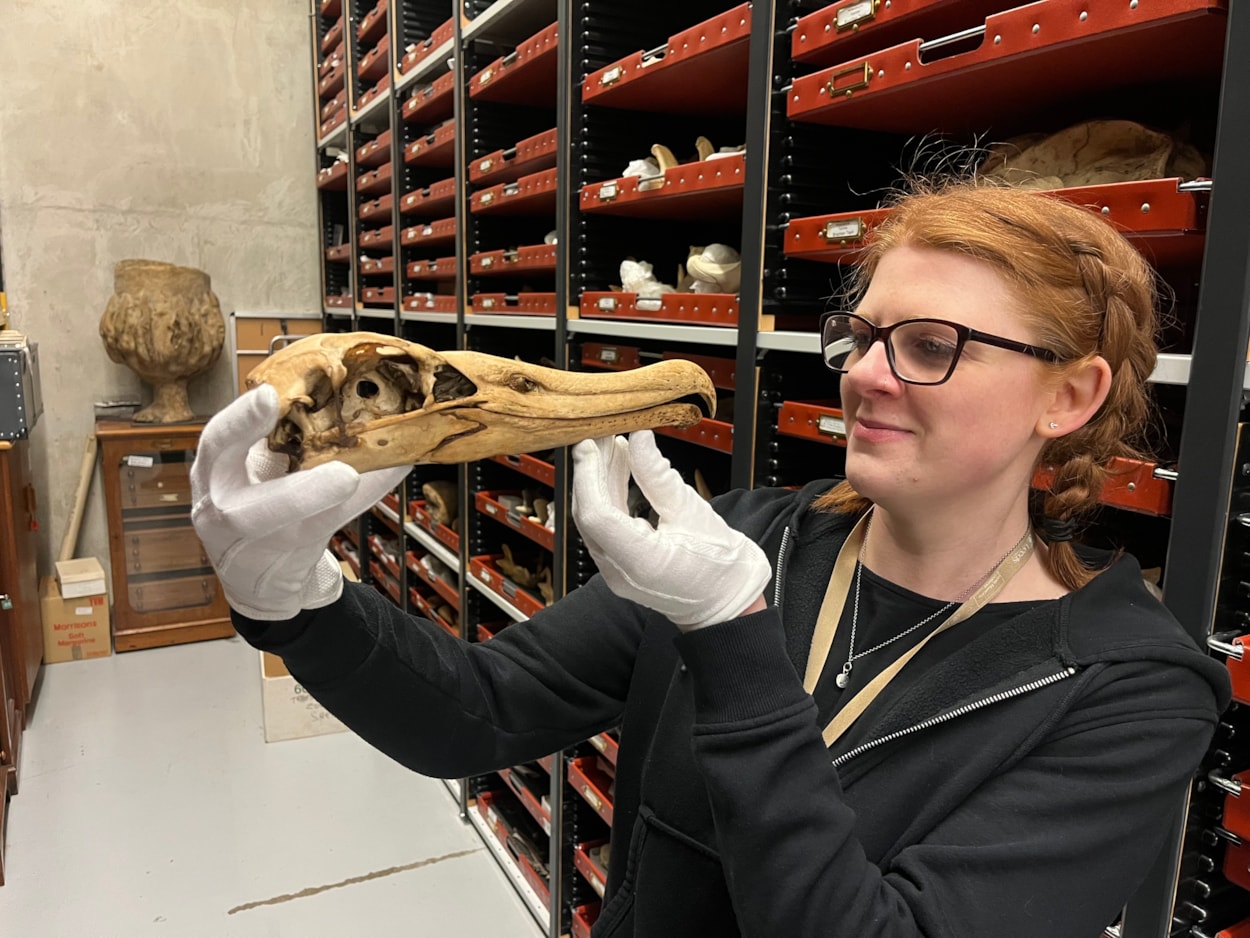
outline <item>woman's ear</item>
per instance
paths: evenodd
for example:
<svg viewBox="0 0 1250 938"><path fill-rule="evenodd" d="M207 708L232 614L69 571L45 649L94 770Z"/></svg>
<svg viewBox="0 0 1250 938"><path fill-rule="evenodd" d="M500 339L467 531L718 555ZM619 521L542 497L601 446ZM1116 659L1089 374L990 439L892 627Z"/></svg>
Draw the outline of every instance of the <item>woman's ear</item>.
<svg viewBox="0 0 1250 938"><path fill-rule="evenodd" d="M1082 427L1095 415L1104 402L1110 390L1112 378L1111 368L1103 356L1093 355L1069 366L1053 386L1048 406L1039 421L1037 431L1042 437L1053 438L1065 435Z"/></svg>

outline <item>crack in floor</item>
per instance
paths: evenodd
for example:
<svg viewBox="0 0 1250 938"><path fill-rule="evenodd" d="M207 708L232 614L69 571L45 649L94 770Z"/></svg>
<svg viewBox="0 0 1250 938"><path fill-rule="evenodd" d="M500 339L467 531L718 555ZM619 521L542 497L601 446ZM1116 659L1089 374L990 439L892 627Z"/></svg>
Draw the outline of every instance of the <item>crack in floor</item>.
<svg viewBox="0 0 1250 938"><path fill-rule="evenodd" d="M297 892L246 903L227 910L229 915L265 906L274 905L319 894L327 891L378 879L404 872L410 871L481 852L484 848L478 847L388 868L348 878L335 883L305 888Z"/></svg>

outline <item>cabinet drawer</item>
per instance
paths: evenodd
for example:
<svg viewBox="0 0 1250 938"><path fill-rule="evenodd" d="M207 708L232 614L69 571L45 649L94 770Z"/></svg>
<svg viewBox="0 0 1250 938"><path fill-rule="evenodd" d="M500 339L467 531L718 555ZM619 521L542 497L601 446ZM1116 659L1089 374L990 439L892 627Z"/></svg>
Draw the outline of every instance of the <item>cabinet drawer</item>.
<svg viewBox="0 0 1250 938"><path fill-rule="evenodd" d="M124 539L127 570L132 575L167 572L195 568L209 567L210 563L192 526L182 525L125 532Z"/></svg>
<svg viewBox="0 0 1250 938"><path fill-rule="evenodd" d="M215 602L218 591L218 582L212 573L194 576L183 577L128 584L128 596L131 607L137 612L148 613L183 608L209 606Z"/></svg>
<svg viewBox="0 0 1250 938"><path fill-rule="evenodd" d="M321 318L235 318L236 336L236 351L269 351L271 342L275 336L283 335L300 336L320 333L322 329Z"/></svg>
<svg viewBox="0 0 1250 938"><path fill-rule="evenodd" d="M121 491L120 496L122 509L188 507L190 503L189 463L185 462L157 463L150 467L123 465L119 479Z"/></svg>

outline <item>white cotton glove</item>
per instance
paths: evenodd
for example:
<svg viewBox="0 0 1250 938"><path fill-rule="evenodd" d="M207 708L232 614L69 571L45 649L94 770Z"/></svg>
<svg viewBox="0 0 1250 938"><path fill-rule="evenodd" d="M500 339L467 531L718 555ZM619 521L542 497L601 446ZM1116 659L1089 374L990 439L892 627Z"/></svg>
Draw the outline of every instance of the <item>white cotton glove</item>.
<svg viewBox="0 0 1250 938"><path fill-rule="evenodd" d="M740 532L730 527L696 491L685 483L659 451L651 431L637 431L628 439L614 437L578 443L572 450L575 467L571 497L574 520L605 582L615 594L661 613L685 631L738 617L760 596L771 575L770 564L760 547ZM660 519L655 529L643 518L631 518L626 505L630 472Z"/></svg>
<svg viewBox="0 0 1250 938"><path fill-rule="evenodd" d="M342 592L342 571L326 543L340 528L376 503L408 474L408 467L361 473L343 463L331 462L303 472L287 474L287 457L268 451L265 438L276 425L279 413L278 393L264 384L237 399L213 417L204 428L190 475L192 491L192 521L232 608L254 620L290 619L303 609L320 608L337 600Z"/></svg>

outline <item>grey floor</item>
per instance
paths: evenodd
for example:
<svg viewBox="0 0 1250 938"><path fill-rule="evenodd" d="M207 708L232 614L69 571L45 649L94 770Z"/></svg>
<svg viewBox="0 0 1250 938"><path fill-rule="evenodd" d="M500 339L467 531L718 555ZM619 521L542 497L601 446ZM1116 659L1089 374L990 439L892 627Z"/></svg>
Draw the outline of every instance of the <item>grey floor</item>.
<svg viewBox="0 0 1250 938"><path fill-rule="evenodd" d="M231 936L266 938L337 936L537 937L541 932L474 830L459 818L454 800L442 782L413 775L348 733L268 744L263 739L257 653L236 638L115 655L106 659L46 666L24 741L22 788L10 802L4 887L0 887L0 934L8 938L101 938Z"/></svg>

